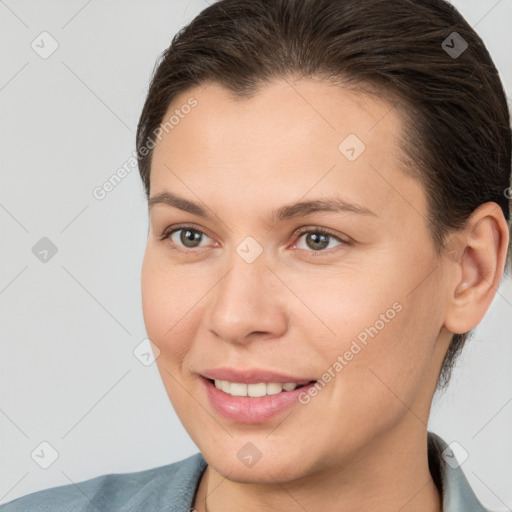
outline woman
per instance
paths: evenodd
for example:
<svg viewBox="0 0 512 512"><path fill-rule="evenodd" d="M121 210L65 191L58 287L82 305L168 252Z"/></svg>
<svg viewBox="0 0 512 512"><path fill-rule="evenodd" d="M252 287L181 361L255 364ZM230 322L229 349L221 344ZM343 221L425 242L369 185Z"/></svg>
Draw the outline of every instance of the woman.
<svg viewBox="0 0 512 512"><path fill-rule="evenodd" d="M200 452L177 463L134 473L99 476L84 482L33 493L0 507L1 512L28 510L253 511L387 511L444 512L485 510L468 484L452 446L426 428L434 391L446 387L457 355L490 306L507 267L511 154L510 117L501 81L483 42L452 5L442 0L271 0L222 0L209 6L175 37L155 71L138 126L137 145L140 172L148 199L150 228L142 271L143 314L148 335L158 352L157 365L172 405Z"/></svg>

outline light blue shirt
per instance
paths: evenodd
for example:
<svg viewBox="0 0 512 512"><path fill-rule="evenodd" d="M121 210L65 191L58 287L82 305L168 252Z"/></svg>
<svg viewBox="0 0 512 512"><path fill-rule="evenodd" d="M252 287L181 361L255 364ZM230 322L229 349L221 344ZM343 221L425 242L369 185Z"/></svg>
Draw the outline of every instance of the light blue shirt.
<svg viewBox="0 0 512 512"><path fill-rule="evenodd" d="M187 458L164 466L136 472L104 475L74 484L69 484L35 492L13 500L0 506L0 512L191 512L201 476L208 465L200 452ZM429 464L435 473L438 466L441 473L437 475L442 485L443 512L490 512L479 501L470 486L460 466L453 463L453 456L446 442L434 433L428 431L429 447Z"/></svg>

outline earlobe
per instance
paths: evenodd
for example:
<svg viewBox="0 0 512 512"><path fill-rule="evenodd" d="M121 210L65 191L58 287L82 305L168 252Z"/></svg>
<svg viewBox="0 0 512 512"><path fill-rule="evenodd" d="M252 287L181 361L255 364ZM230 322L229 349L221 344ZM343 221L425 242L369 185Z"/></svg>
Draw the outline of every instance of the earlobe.
<svg viewBox="0 0 512 512"><path fill-rule="evenodd" d="M457 251L458 257L449 259L453 262L448 268L458 276L451 296L444 326L453 333L466 333L478 325L490 306L499 286L503 273L509 238L508 225L499 206L495 203L490 202L482 205L473 212L463 231L457 233L455 239L461 251ZM453 255L454 251L448 253Z"/></svg>

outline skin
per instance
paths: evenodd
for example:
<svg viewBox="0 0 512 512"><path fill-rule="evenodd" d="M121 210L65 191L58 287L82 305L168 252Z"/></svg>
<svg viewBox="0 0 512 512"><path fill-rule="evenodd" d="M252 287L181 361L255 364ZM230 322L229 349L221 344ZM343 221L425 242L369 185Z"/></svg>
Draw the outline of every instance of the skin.
<svg viewBox="0 0 512 512"><path fill-rule="evenodd" d="M142 270L143 313L148 336L161 352L156 361L166 390L179 418L208 463L193 506L198 511L355 511L441 512L441 497L429 473L427 453L427 423L436 382L452 333L463 333L477 326L490 306L503 272L508 241L507 223L496 203L487 203L476 209L465 229L454 236L447 253L437 258L426 223L427 203L422 185L399 169L401 118L392 105L372 95L352 92L318 80L280 80L264 86L251 99L235 100L220 85L210 82L181 93L169 107L169 114L193 96L199 104L156 144L152 160L150 198L164 190L201 204L216 216L208 220L161 203L150 208L150 226ZM320 379L365 328L373 325L396 301L403 307L307 405L297 404L269 422L251 425L230 421L217 414L206 397L198 371L217 366L270 369ZM318 212L273 223L272 211L292 202L335 196L371 209L375 216L343 212ZM159 239L170 227L184 223L207 233L195 246L184 245L178 230L167 240ZM363 140L367 148L355 161L349 161L337 147L351 132ZM264 252L250 265L235 250L248 235L257 240ZM249 441L263 454L260 460L249 468L238 459L237 452ZM316 228L326 228L350 246L330 237L319 250L310 239ZM308 227L307 233L295 234L300 227Z"/></svg>

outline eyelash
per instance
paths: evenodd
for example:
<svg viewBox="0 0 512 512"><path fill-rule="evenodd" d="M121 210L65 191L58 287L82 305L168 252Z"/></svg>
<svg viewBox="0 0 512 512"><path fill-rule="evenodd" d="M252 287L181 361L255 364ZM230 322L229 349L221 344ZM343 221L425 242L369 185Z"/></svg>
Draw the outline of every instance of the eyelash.
<svg viewBox="0 0 512 512"><path fill-rule="evenodd" d="M316 227L312 228L309 227L299 228L294 234L297 238L295 245L303 234L312 233L326 235L340 242L341 246L352 246L353 242L348 240L344 240L337 236L328 229ZM191 225L184 225L180 226L175 226L166 230L160 238L159 236L160 241L164 241L170 238L173 233L185 230L189 230L211 238L206 232ZM336 248L329 249L316 251L303 249L297 249L300 251L305 251L309 256L314 257L331 254ZM177 247L175 243L171 241L173 248L183 253L187 253L195 251L200 248L185 249L180 247Z"/></svg>

